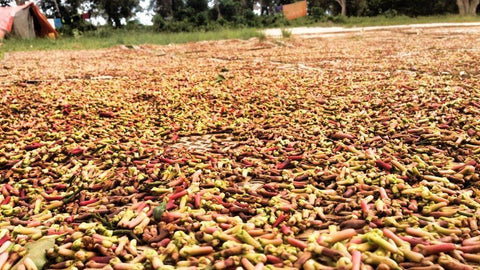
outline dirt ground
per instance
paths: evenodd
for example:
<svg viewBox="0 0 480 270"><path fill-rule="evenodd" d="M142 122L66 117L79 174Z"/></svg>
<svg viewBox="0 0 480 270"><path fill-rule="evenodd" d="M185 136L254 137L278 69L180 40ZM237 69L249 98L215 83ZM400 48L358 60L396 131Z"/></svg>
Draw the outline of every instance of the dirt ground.
<svg viewBox="0 0 480 270"><path fill-rule="evenodd" d="M1 201L10 206L2 206L0 221L12 241L23 247L43 233L75 235L84 238L82 249L127 263L151 265L188 266L203 268L219 263L216 268L267 264L294 268L359 264L352 258L360 256L364 263L389 269L443 265L453 262L477 267L462 241L479 235L480 190L478 185L480 164L480 85L478 64L480 57L480 26L467 27L403 28L348 32L325 36L293 36L289 39L229 40L162 46L147 45L85 51L42 51L9 53L0 64L0 157ZM403 247L426 259L418 260L392 253L394 242L376 228L387 229L405 238ZM48 256L86 264L88 259L64 250L52 249ZM102 242L102 238L114 233L126 243L138 243L138 252L131 247L118 251L117 238ZM75 239L62 236L56 244L67 250ZM147 247L154 249L159 255L138 257ZM247 244L228 256L232 251L223 251L239 242ZM333 241L337 231L344 230L344 238ZM382 260L372 253L377 251L393 260ZM378 241L359 246L355 246L369 238ZM338 251L323 254L324 246ZM427 252L422 245L436 246ZM157 207L167 207L159 215Z"/></svg>
<svg viewBox="0 0 480 270"><path fill-rule="evenodd" d="M232 40L213 42L201 42L183 45L156 46L146 45L131 50L122 46L111 49L93 51L70 51L20 52L7 54L1 63L5 66L0 74L3 84L15 81L35 79L46 80L60 78L64 79L97 77L115 73L116 77L125 75L140 76L161 68L179 67L182 72L184 67L180 62L203 61L202 65L217 66L224 64L270 64L274 67L283 69L290 65L299 65L299 69L319 69L328 71L329 61L323 62L322 56L331 52L335 54L344 52L349 55L348 59L353 59L357 56L362 56L365 48L375 60L390 52L411 55L435 46L452 47L450 50L455 53L455 45L459 51L463 49L475 52L475 45L468 49L467 45L461 46L463 40L467 42L475 39L480 31L480 25L475 23L450 24L436 24L354 28L295 28L291 29L294 36L290 39L259 41L254 39L246 41ZM266 30L267 36L280 36L279 28ZM427 58L439 50L434 49L420 58ZM150 59L147 65L141 60ZM137 71L132 73L130 67ZM287 62L281 59L286 56ZM338 68L343 69L340 62ZM330 55L327 60L335 57ZM119 65L111 62L118 61ZM368 58L364 56L356 59Z"/></svg>

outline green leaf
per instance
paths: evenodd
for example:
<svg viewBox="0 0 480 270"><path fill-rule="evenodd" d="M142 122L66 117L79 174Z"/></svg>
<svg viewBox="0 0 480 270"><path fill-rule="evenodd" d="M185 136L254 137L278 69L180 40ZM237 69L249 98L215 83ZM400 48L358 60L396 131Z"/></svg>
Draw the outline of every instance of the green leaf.
<svg viewBox="0 0 480 270"><path fill-rule="evenodd" d="M217 82L221 82L225 80L226 79L222 74L218 74L216 81Z"/></svg>
<svg viewBox="0 0 480 270"><path fill-rule="evenodd" d="M54 235L50 236L45 236L34 242L29 243L25 245L26 250L26 254L18 263L13 266L12 270L17 270L18 266L23 263L24 259L28 257L34 262L38 269L43 269L43 266L47 263L46 252L51 248L55 247L55 239L59 237L59 235Z"/></svg>
<svg viewBox="0 0 480 270"><path fill-rule="evenodd" d="M161 217L165 211L166 209L166 202L162 202L161 204L153 209L153 216L155 221L160 221Z"/></svg>

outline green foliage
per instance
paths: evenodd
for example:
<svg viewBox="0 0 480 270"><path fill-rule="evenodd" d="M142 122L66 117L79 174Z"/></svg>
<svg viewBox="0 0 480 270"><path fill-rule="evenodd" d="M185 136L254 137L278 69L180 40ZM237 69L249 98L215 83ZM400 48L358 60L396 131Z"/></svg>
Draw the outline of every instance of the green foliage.
<svg viewBox="0 0 480 270"><path fill-rule="evenodd" d="M139 0L93 0L93 2L100 11L101 14L103 14L109 24L117 28L122 27L121 20L123 19L128 20L136 14L136 12L140 10L140 4Z"/></svg>
<svg viewBox="0 0 480 270"><path fill-rule="evenodd" d="M90 2L83 0L71 0L57 1L59 10L58 11L54 0L42 0L38 2L40 8L47 16L52 17L62 17L65 21L69 22L74 16L78 15L78 10L81 4L85 2Z"/></svg>
<svg viewBox="0 0 480 270"><path fill-rule="evenodd" d="M411 17L404 15L398 15L392 18L388 18L383 15L367 17L344 17L344 21L338 25L349 27L379 26L388 25L413 24L431 23L446 22L476 22L480 21L480 16L474 17L464 17L457 15L448 15L426 16ZM326 26L329 24L322 23L318 23L316 25L322 26Z"/></svg>
<svg viewBox="0 0 480 270"><path fill-rule="evenodd" d="M209 19L208 17L208 13L207 11L203 11L198 13L193 17L195 25L199 26L206 25Z"/></svg>
<svg viewBox="0 0 480 270"><path fill-rule="evenodd" d="M121 22L123 18L126 22L135 15L137 11L140 11L140 0L69 0L57 1L58 5L58 11L54 0L42 0L38 2L40 9L49 17L62 17L64 23L70 25L72 29L79 28L72 24L72 21L78 21L80 16L79 13L81 7L88 9L89 13L94 13L94 15L103 15L109 24L115 27L122 27Z"/></svg>
<svg viewBox="0 0 480 270"><path fill-rule="evenodd" d="M335 15L329 15L320 7L310 7L310 16L304 17L289 21L281 14L260 16L256 15L251 11L242 9L240 3L232 0L221 0L219 3L219 9L222 17L215 19L217 14L213 8L209 11L198 13L193 17L186 17L181 20L175 20L175 18L166 19L160 16L154 17L154 29L157 31L176 32L189 31L215 31L220 29L231 28L256 27L256 28L273 27L281 28L313 25L320 26L331 26L336 24L346 26L358 26L381 25L436 22L440 20L455 21L464 21L468 18L462 18L453 16L419 17L412 18L404 15L395 9L388 9L379 13L377 16L362 17Z"/></svg>
<svg viewBox="0 0 480 270"><path fill-rule="evenodd" d="M78 35L82 33L96 30L96 27L91 24L91 23L84 20L76 19L77 20L72 20L69 22L64 21L61 28L60 27L59 31L62 36L74 36L76 32L77 36Z"/></svg>
<svg viewBox="0 0 480 270"><path fill-rule="evenodd" d="M263 32L259 32L258 36L257 36L260 42L262 42L266 40L267 38L266 34Z"/></svg>
<svg viewBox="0 0 480 270"><path fill-rule="evenodd" d="M155 221L160 221L162 216L166 209L166 202L162 202L161 204L153 209L153 216Z"/></svg>
<svg viewBox="0 0 480 270"><path fill-rule="evenodd" d="M248 9L243 12L243 18L244 16L245 20L250 21L254 21L256 18L255 13L251 10Z"/></svg>
<svg viewBox="0 0 480 270"><path fill-rule="evenodd" d="M292 34L291 30L283 28L281 29L282 37L285 38L289 38Z"/></svg>
<svg viewBox="0 0 480 270"><path fill-rule="evenodd" d="M103 26L105 27L100 27L95 31L90 31L85 34L85 36L90 37L102 38L106 38L111 37L114 33L114 29L109 26Z"/></svg>
<svg viewBox="0 0 480 270"><path fill-rule="evenodd" d="M383 13L384 16L388 18L393 18L398 15L398 12L394 9L389 9Z"/></svg>
<svg viewBox="0 0 480 270"><path fill-rule="evenodd" d="M456 13L457 9L455 1L447 0L356 0L351 2L349 6L350 9L349 14L357 16L372 16L383 15L393 17L397 15L406 15L411 17L420 16L450 13Z"/></svg>
<svg viewBox="0 0 480 270"><path fill-rule="evenodd" d="M26 253L23 257L18 263L13 266L12 270L17 270L26 258L31 258L34 263L38 269L43 269L43 267L47 262L46 254L48 250L55 246L55 239L60 237L56 235L54 236L45 236L34 242L31 242L25 245Z"/></svg>
<svg viewBox="0 0 480 270"><path fill-rule="evenodd" d="M325 16L325 11L320 7L312 7L310 13L313 18L318 19L319 19Z"/></svg>
<svg viewBox="0 0 480 270"><path fill-rule="evenodd" d="M234 21L236 17L240 16L241 15L242 7L240 2L232 0L220 0L219 3L219 7L220 13L225 20L230 21Z"/></svg>
<svg viewBox="0 0 480 270"><path fill-rule="evenodd" d="M186 0L186 6L192 9L194 13L203 12L208 10L208 4L207 0ZM192 15L194 15L193 13Z"/></svg>
<svg viewBox="0 0 480 270"><path fill-rule="evenodd" d="M281 13L274 13L276 5L294 2L294 0L281 0L277 1L269 0L262 1L262 11L269 15L257 16L252 9L257 0L150 0L150 8L155 12L154 27L157 31L177 32L184 31L206 31L223 28L258 27L279 27L301 25L309 25L317 23L345 23L349 21L344 17L339 17L340 7L336 0L308 0L309 17L287 22ZM458 12L455 1L451 0L347 0L347 10L348 16L383 16L389 18L405 15L411 17L426 15L452 13ZM121 22L129 21L140 9L140 0L64 0L58 1L61 14L64 20L69 26L62 30L64 34L72 34L74 29L84 32L81 28L70 22L78 17L79 7L86 9L94 15L101 15L105 17L110 25L116 28L123 26ZM39 0L39 5L48 16L58 15L55 5L53 0ZM0 0L0 4L8 4L12 0Z"/></svg>
<svg viewBox="0 0 480 270"><path fill-rule="evenodd" d="M167 22L160 14L156 14L155 16L154 14L153 21L154 29L157 31L165 31L166 29Z"/></svg>
<svg viewBox="0 0 480 270"><path fill-rule="evenodd" d="M333 23L339 24L342 24L346 22L347 21L347 17L342 15L339 15L332 17L331 20Z"/></svg>

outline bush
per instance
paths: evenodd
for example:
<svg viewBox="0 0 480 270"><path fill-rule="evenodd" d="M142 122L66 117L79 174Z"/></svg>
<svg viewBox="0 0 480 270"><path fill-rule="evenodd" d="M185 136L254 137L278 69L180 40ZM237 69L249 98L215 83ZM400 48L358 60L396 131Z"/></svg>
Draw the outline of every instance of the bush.
<svg viewBox="0 0 480 270"><path fill-rule="evenodd" d="M84 33L84 36L89 37L107 38L112 36L114 32L113 28L109 26L103 26L98 28L94 31L89 31Z"/></svg>
<svg viewBox="0 0 480 270"><path fill-rule="evenodd" d="M217 9L215 8L213 8L208 10L208 16L210 21L216 21L218 18L219 14Z"/></svg>
<svg viewBox="0 0 480 270"><path fill-rule="evenodd" d="M282 36L283 38L287 38L291 37L292 33L291 30L283 28L281 30Z"/></svg>
<svg viewBox="0 0 480 270"><path fill-rule="evenodd" d="M286 25L290 25L289 21L285 19L285 18L282 14L281 16L277 15L268 15L264 16L261 16L260 18L261 26L266 27L277 27Z"/></svg>
<svg viewBox="0 0 480 270"><path fill-rule="evenodd" d="M387 18L393 18L397 16L398 14L398 12L394 9L389 9L382 14Z"/></svg>
<svg viewBox="0 0 480 270"><path fill-rule="evenodd" d="M223 27L218 22L214 21L209 21L205 27L205 31L218 31L222 29Z"/></svg>
<svg viewBox="0 0 480 270"><path fill-rule="evenodd" d="M154 31L171 32L212 31L215 31L226 28L265 27L277 27L300 26L312 24L318 21L311 16L304 17L290 21L285 18L282 14L259 16L255 15L253 11L249 10L241 10L241 5L238 1L228 0L220 0L219 8L223 16L215 20L214 18L218 15L215 8L203 12L197 13L193 16L181 20L173 18L169 21L159 15L155 15L153 19L153 27ZM322 15L322 10L316 9L316 16L326 21L326 16ZM340 21L345 18L335 18L331 20Z"/></svg>
<svg viewBox="0 0 480 270"><path fill-rule="evenodd" d="M166 29L167 22L165 20L161 15L157 14L153 17L153 22L154 30L159 31L165 31Z"/></svg>
<svg viewBox="0 0 480 270"><path fill-rule="evenodd" d="M198 29L197 27L190 22L186 20L182 20L184 21L169 21L166 25L165 31L170 32L191 32Z"/></svg>
<svg viewBox="0 0 480 270"><path fill-rule="evenodd" d="M131 20L127 22L125 29L128 30L142 30L146 27L140 23L141 22L135 19L136 20Z"/></svg>
<svg viewBox="0 0 480 270"><path fill-rule="evenodd" d="M248 9L243 12L243 17L248 21L255 21L256 17L254 12L251 10Z"/></svg>
<svg viewBox="0 0 480 270"><path fill-rule="evenodd" d="M320 7L312 7L311 12L311 16L316 19L321 19L325 14L324 10Z"/></svg>
<svg viewBox="0 0 480 270"><path fill-rule="evenodd" d="M337 16L332 17L331 21L334 23L345 23L347 20L346 16L341 15L337 15Z"/></svg>
<svg viewBox="0 0 480 270"><path fill-rule="evenodd" d="M220 0L219 5L220 13L221 13L223 18L224 18L228 21L234 21L235 17L239 15L242 9L241 4L240 2L231 0Z"/></svg>
<svg viewBox="0 0 480 270"><path fill-rule="evenodd" d="M72 19L68 22L63 22L63 24L59 31L60 34L66 36L77 36L81 35L86 32L93 31L97 29L95 26L88 22L82 19L77 19L78 16L74 16L75 20L73 19Z"/></svg>
<svg viewBox="0 0 480 270"><path fill-rule="evenodd" d="M229 25L228 21L224 18L222 17L223 18L219 18L217 21L218 24L222 26L227 26Z"/></svg>
<svg viewBox="0 0 480 270"><path fill-rule="evenodd" d="M208 16L208 12L206 11L202 12L201 12L195 15L194 19L195 23L197 26L201 26L206 25L209 19Z"/></svg>

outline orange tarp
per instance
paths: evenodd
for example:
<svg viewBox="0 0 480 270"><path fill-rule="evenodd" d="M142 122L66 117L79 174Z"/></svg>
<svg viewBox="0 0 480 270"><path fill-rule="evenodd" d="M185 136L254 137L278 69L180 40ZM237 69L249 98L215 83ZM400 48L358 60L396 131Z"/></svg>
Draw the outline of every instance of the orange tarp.
<svg viewBox="0 0 480 270"><path fill-rule="evenodd" d="M36 23L40 26L36 29L39 29L36 35L42 37L48 36L49 37L57 37L58 33L55 30L50 24L45 16L41 12L37 6L32 2L30 2L24 5L12 7L0 7L0 40L7 33L11 32L15 15L18 12L22 10L30 7L32 11L32 15L36 18Z"/></svg>
<svg viewBox="0 0 480 270"><path fill-rule="evenodd" d="M290 20L308 15L307 14L307 2L305 1L302 1L294 3L291 4L283 5L283 13L285 17L289 20Z"/></svg>

